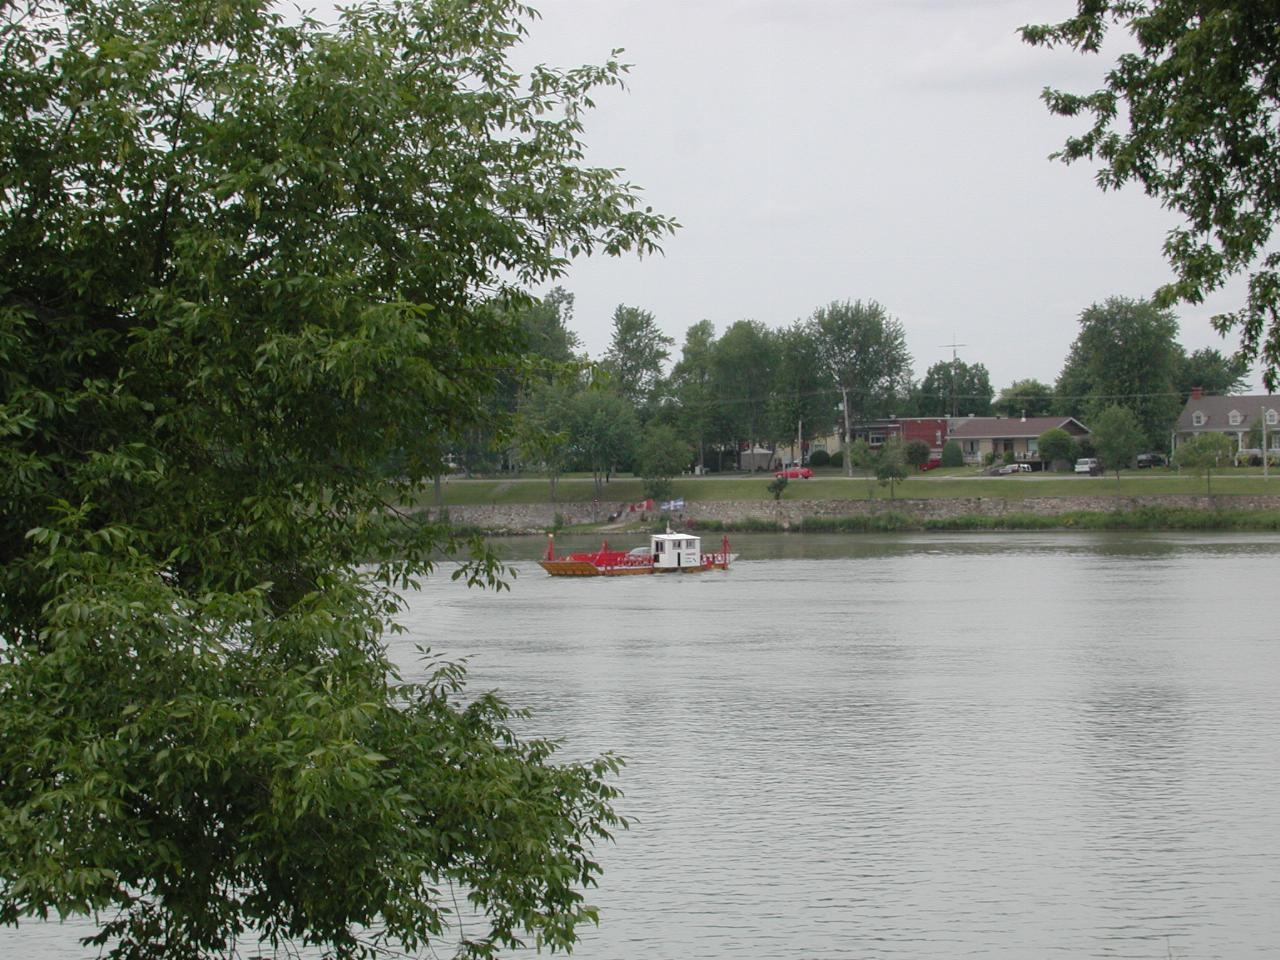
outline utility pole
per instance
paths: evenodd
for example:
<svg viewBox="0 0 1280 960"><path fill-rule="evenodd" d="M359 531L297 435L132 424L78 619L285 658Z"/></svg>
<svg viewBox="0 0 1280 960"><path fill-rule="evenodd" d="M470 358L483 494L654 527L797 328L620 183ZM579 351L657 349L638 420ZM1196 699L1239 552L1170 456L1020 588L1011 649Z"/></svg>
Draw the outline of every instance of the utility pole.
<svg viewBox="0 0 1280 960"><path fill-rule="evenodd" d="M958 360L957 348L968 345L955 342L955 335L953 332L953 342L949 344L940 346L952 348L953 357L949 372L949 403L950 415L953 419L957 416L957 412L955 390L955 384L956 368Z"/></svg>
<svg viewBox="0 0 1280 960"><path fill-rule="evenodd" d="M1269 479L1268 458L1268 448L1267 427L1266 410L1265 405L1260 405L1261 429L1261 447L1264 483Z"/></svg>

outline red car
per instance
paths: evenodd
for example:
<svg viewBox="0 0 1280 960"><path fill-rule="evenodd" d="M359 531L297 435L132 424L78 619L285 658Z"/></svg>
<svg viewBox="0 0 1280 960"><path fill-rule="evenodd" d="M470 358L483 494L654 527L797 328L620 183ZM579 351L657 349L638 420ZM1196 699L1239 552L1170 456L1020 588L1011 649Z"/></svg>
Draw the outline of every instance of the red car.
<svg viewBox="0 0 1280 960"><path fill-rule="evenodd" d="M775 471L775 477L785 477L788 479L807 479L813 477L813 471L808 467L793 467Z"/></svg>

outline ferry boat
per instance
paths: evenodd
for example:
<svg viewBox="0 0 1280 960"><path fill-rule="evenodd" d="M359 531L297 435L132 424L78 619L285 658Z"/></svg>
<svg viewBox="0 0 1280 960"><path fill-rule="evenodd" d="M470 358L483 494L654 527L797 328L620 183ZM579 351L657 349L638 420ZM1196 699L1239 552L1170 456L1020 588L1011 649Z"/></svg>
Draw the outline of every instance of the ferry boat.
<svg viewBox="0 0 1280 960"><path fill-rule="evenodd" d="M737 555L730 554L727 536L722 539L722 551L715 553L702 553L700 538L695 535L669 532L651 535L649 547L638 547L628 551L609 550L607 539L599 551L574 553L561 557L555 556L554 535L549 535L547 554L539 563L551 576L608 576L665 573L689 573L728 568Z"/></svg>

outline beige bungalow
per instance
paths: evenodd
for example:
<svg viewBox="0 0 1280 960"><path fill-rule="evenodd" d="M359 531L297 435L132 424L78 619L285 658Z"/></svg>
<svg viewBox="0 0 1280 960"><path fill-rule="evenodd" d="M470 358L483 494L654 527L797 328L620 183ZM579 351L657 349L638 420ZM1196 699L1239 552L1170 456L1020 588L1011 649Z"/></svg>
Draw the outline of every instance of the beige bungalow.
<svg viewBox="0 0 1280 960"><path fill-rule="evenodd" d="M1078 440L1089 436L1089 429L1073 417L1049 417L1014 418L994 417L969 417L952 420L950 439L959 441L966 463L983 463L989 454L996 461L1003 459L1007 452L1012 454L1015 461L1039 461L1038 437L1049 429L1060 428Z"/></svg>

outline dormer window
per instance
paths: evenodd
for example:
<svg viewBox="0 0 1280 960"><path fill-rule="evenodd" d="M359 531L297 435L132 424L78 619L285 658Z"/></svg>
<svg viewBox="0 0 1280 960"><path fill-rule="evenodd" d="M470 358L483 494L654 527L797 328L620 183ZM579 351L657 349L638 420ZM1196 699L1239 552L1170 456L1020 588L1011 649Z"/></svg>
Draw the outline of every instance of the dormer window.
<svg viewBox="0 0 1280 960"><path fill-rule="evenodd" d="M1274 409L1270 409L1266 411L1265 418L1267 425L1272 426L1276 426L1280 421L1280 414Z"/></svg>
<svg viewBox="0 0 1280 960"><path fill-rule="evenodd" d="M1198 427L1204 426L1207 418L1205 414L1201 411L1198 410L1193 412L1192 417L1192 425Z"/></svg>
<svg viewBox="0 0 1280 960"><path fill-rule="evenodd" d="M1230 426L1236 426L1240 425L1243 419L1241 413L1237 410L1232 410L1228 416Z"/></svg>

